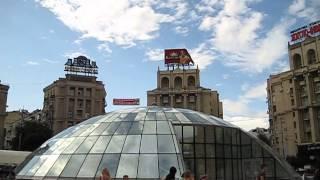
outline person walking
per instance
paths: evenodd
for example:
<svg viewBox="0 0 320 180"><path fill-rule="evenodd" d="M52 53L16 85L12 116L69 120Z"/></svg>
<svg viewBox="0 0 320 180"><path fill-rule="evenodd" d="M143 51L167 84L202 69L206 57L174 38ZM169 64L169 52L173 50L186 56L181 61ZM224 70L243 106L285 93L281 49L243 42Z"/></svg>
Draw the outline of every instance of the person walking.
<svg viewBox="0 0 320 180"><path fill-rule="evenodd" d="M164 180L175 180L175 175L177 171L177 170L173 165L171 168L170 166L169 173L165 178Z"/></svg>
<svg viewBox="0 0 320 180"><path fill-rule="evenodd" d="M260 172L259 172L257 177L256 180L266 180L266 165L265 164L261 164L260 168Z"/></svg>
<svg viewBox="0 0 320 180"><path fill-rule="evenodd" d="M183 179L184 180L194 180L194 176L190 170L185 171L182 175Z"/></svg>
<svg viewBox="0 0 320 180"><path fill-rule="evenodd" d="M100 180L112 180L112 178L108 169L106 168L105 167L102 171L100 178Z"/></svg>

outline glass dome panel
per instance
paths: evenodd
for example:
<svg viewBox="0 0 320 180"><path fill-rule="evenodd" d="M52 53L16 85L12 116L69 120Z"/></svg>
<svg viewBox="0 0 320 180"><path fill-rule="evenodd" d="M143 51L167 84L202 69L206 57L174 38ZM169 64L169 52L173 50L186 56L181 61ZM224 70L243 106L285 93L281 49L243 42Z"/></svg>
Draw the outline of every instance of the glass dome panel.
<svg viewBox="0 0 320 180"><path fill-rule="evenodd" d="M277 179L281 178L294 179L299 177L288 164L276 155L271 148L252 135L229 123L219 118L191 110L170 108L152 107L140 107L110 112L104 115L96 116L65 130L48 140L35 151L17 169L17 178L22 179L93 179L99 177L104 168L108 169L112 177L121 178L126 175L133 179L158 179L167 175L171 166L177 167L176 177L179 178L186 169L192 170L198 179L203 174L207 174L210 179L236 179L241 180L254 179L262 163L267 165L267 179Z"/></svg>

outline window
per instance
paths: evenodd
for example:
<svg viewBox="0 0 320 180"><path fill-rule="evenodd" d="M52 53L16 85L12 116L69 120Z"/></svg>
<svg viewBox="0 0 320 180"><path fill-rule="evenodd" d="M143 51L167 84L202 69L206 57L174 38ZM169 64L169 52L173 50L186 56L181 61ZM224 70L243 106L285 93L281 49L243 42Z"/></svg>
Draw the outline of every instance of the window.
<svg viewBox="0 0 320 180"><path fill-rule="evenodd" d="M78 88L78 96L83 96L84 92L84 89L82 88Z"/></svg>
<svg viewBox="0 0 320 180"><path fill-rule="evenodd" d="M181 89L182 87L182 78L180 77L176 77L174 81L174 85L175 89Z"/></svg>
<svg viewBox="0 0 320 180"><path fill-rule="evenodd" d="M161 81L161 88L169 88L169 79L167 77L163 77Z"/></svg>
<svg viewBox="0 0 320 180"><path fill-rule="evenodd" d="M291 99L291 105L294 106L294 99Z"/></svg>
<svg viewBox="0 0 320 180"><path fill-rule="evenodd" d="M189 76L188 79L188 87L190 88L194 88L195 86L195 80L194 76Z"/></svg>
<svg viewBox="0 0 320 180"><path fill-rule="evenodd" d="M91 88L87 88L86 91L86 96L90 97L92 94L92 89Z"/></svg>
<svg viewBox="0 0 320 180"><path fill-rule="evenodd" d="M69 95L74 96L75 94L75 87L70 87L69 91Z"/></svg>
<svg viewBox="0 0 320 180"><path fill-rule="evenodd" d="M273 108L273 112L276 112L276 106L274 104Z"/></svg>
<svg viewBox="0 0 320 180"><path fill-rule="evenodd" d="M293 59L293 63L294 69L298 69L302 67L301 56L300 54L294 54Z"/></svg>
<svg viewBox="0 0 320 180"><path fill-rule="evenodd" d="M313 49L309 49L307 53L308 63L309 64L314 64L316 61L316 57L315 50Z"/></svg>

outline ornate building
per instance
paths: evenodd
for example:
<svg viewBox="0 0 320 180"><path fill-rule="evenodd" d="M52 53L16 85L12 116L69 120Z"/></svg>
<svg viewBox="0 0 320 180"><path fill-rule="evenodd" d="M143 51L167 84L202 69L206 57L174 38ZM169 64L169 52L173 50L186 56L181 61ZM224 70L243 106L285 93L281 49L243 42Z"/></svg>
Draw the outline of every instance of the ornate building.
<svg viewBox="0 0 320 180"><path fill-rule="evenodd" d="M270 76L268 80L268 101L269 107L270 125L272 136L273 148L279 152L283 157L290 156L295 156L297 152L301 151L309 155L313 155L320 156L320 146L320 57L320 34L316 35L309 35L297 42L288 44L290 70L282 73ZM296 32L291 36L295 41L300 32Z"/></svg>
<svg viewBox="0 0 320 180"><path fill-rule="evenodd" d="M80 122L90 117L105 113L105 101L106 93L103 82L97 81L97 77L92 74L97 74L97 67L93 60L90 64L90 60L83 56L80 56L72 60L68 59L65 70L68 71L65 78L60 78L48 86L43 89L44 95L43 116L53 130L54 134L58 133L64 129Z"/></svg>
<svg viewBox="0 0 320 180"><path fill-rule="evenodd" d="M213 115L222 118L223 116L222 102L219 101L219 95L217 91L212 91L211 89L205 88L200 86L200 71L198 68L194 69L183 69L177 68L172 70L158 70L157 75L157 88L153 90L147 91L147 105L153 105L167 107L172 107L189 109L198 111Z"/></svg>

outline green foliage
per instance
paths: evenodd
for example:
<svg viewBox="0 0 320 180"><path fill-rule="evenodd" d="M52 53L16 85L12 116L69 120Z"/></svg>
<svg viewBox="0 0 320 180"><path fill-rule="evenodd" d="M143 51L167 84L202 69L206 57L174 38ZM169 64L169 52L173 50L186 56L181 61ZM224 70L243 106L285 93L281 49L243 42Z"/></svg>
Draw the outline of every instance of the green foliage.
<svg viewBox="0 0 320 180"><path fill-rule="evenodd" d="M268 145L271 146L271 143L270 138L269 140L267 136L262 134L258 134L258 136L257 136L260 140L264 142Z"/></svg>
<svg viewBox="0 0 320 180"><path fill-rule="evenodd" d="M29 121L27 121L23 123L22 127L17 127L16 132L16 136L13 140L13 149L16 150L29 151L33 151L36 149L43 143L52 136L52 132L51 129L44 124L37 122ZM19 139L21 136L21 141L20 150L19 147Z"/></svg>

